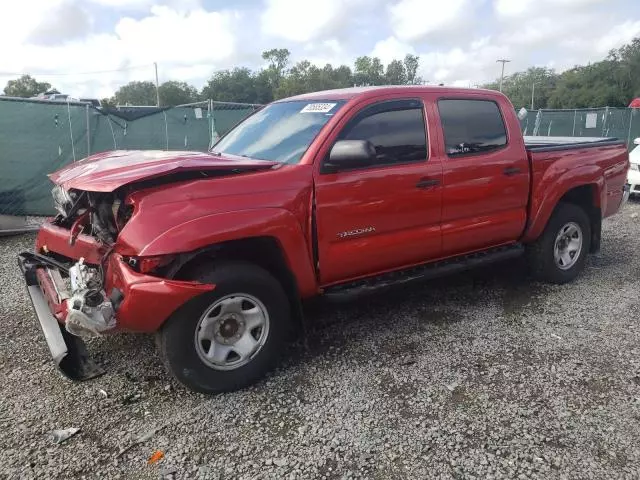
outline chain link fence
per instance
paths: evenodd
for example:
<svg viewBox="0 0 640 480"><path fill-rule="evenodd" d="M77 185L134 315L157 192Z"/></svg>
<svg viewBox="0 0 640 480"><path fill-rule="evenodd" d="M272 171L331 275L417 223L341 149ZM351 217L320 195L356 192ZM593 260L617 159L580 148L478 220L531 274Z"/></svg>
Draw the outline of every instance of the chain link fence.
<svg viewBox="0 0 640 480"><path fill-rule="evenodd" d="M624 108L608 108L564 110L543 110L529 111L527 116L521 122L523 135L536 136L601 137L615 137L625 141L631 151L634 146L634 139L640 137L640 109Z"/></svg>
<svg viewBox="0 0 640 480"><path fill-rule="evenodd" d="M205 151L237 123L261 106L255 105L208 101L170 108L140 107L96 108L86 103L60 102L0 97L0 216L44 216L54 214L50 193L52 186L46 175L70 163L96 153L119 149L138 150L186 150Z"/></svg>
<svg viewBox="0 0 640 480"><path fill-rule="evenodd" d="M257 105L207 101L170 108L140 107L96 108L85 103L58 102L0 97L0 216L38 216L54 214L50 195L51 185L48 174L72 162L80 160L91 154L117 149L150 150L186 150L205 151L236 124L261 106ZM640 110L625 108L600 108L592 109L530 111L521 122L523 135L538 136L614 137L625 140L631 150L635 138L640 137Z"/></svg>

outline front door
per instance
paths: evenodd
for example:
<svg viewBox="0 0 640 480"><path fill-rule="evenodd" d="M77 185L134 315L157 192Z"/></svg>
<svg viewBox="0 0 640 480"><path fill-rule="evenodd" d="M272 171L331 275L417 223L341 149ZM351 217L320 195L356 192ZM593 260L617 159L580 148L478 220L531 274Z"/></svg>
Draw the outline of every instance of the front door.
<svg viewBox="0 0 640 480"><path fill-rule="evenodd" d="M358 111L345 125L335 140L368 140L375 146L377 157L375 165L336 173L316 173L315 185L320 283L324 286L407 266L438 257L442 251L440 230L442 173L439 160L430 158L428 145L424 103L418 99L403 99L371 103Z"/></svg>

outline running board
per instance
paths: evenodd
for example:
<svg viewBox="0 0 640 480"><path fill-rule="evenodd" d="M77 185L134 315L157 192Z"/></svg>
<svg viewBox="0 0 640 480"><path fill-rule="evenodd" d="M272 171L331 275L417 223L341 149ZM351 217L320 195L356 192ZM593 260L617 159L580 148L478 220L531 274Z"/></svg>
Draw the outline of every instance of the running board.
<svg viewBox="0 0 640 480"><path fill-rule="evenodd" d="M520 244L512 244L445 260L420 265L403 270L391 272L345 284L341 284L326 288L323 296L331 300L344 300L376 291L380 289L415 281L427 280L453 274L485 265L518 257L524 253L524 247Z"/></svg>

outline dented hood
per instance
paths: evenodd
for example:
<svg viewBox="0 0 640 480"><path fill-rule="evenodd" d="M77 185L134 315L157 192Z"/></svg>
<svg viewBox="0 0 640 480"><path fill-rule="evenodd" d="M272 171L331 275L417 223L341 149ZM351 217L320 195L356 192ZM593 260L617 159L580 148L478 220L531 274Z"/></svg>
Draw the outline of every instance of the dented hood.
<svg viewBox="0 0 640 480"><path fill-rule="evenodd" d="M234 171L261 170L270 168L278 164L275 162L263 161L231 156L220 156L207 153L193 152L159 151L113 151L94 155L78 162L73 163L60 170L49 175L51 181L67 190L72 189L99 192L111 192L124 185L140 181L168 175L178 172L191 171L204 171L227 170Z"/></svg>

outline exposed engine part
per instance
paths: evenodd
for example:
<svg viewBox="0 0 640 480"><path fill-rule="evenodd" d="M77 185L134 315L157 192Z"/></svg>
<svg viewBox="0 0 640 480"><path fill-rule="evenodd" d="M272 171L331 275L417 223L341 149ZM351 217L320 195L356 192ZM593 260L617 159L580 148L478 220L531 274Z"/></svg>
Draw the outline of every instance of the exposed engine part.
<svg viewBox="0 0 640 480"><path fill-rule="evenodd" d="M61 186L55 185L52 190L52 194L55 208L63 217L67 217L68 213L71 209L73 205L74 201L69 192L65 191Z"/></svg>
<svg viewBox="0 0 640 480"><path fill-rule="evenodd" d="M55 207L59 214L56 218L57 224L72 229L72 236L69 243L73 244L77 236L81 231L94 236L103 244L110 245L114 243L118 233L131 215L132 207L123 202L125 191L105 193L99 192L91 192L71 190L67 191L57 184L52 190L52 194Z"/></svg>
<svg viewBox="0 0 640 480"><path fill-rule="evenodd" d="M82 257L74 266L69 269L69 276L72 290L71 295L67 302L66 330L72 334L84 338L98 336L103 332L116 326L113 305L102 288L101 274L97 268L87 267Z"/></svg>
<svg viewBox="0 0 640 480"><path fill-rule="evenodd" d="M85 264L84 258L80 258L78 262L69 269L69 276L71 284L72 292L79 290L93 289L101 287L101 280L99 272L97 269L90 267Z"/></svg>

